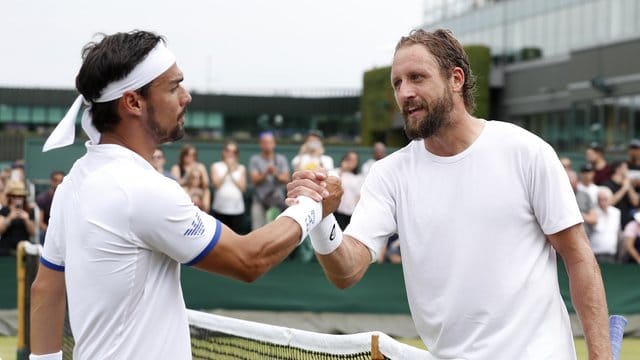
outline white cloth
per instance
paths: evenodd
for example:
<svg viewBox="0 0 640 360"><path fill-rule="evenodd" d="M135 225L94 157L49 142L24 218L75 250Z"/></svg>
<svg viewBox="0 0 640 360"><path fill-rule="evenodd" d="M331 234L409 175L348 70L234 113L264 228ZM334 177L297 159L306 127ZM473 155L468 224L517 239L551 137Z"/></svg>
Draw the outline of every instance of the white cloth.
<svg viewBox="0 0 640 360"><path fill-rule="evenodd" d="M87 154L75 162L71 170L57 190L52 204L51 217L41 260L42 264L52 269L65 272L71 328L75 338L74 359L191 359L190 339L185 307L180 284L180 263L194 264L211 250L220 238L221 225L214 218L199 210L176 182L159 173L143 158L126 148L113 144L92 145L87 141Z"/></svg>
<svg viewBox="0 0 640 360"><path fill-rule="evenodd" d="M351 215L353 212L360 196L360 192L364 179L362 175L351 173L353 172L341 172L340 177L343 190L343 195L340 203L337 209L337 212L347 215Z"/></svg>
<svg viewBox="0 0 640 360"><path fill-rule="evenodd" d="M591 201L594 206L598 204L598 186L593 183L586 185L580 182L578 182L577 187L577 191L582 191L589 195L589 197Z"/></svg>
<svg viewBox="0 0 640 360"><path fill-rule="evenodd" d="M360 199L345 233L369 246L375 256L382 250L391 234L398 232L401 243L403 268L410 310L418 332L430 351L438 358L543 360L576 359L568 314L559 290L555 252L545 237L582 222L573 192L556 154L550 146L534 135L512 124L489 120L477 140L464 151L452 157L440 157L427 152L423 141L413 141L402 149L378 161L365 179Z"/></svg>
<svg viewBox="0 0 640 360"><path fill-rule="evenodd" d="M241 164L231 173L231 177L227 176L228 168L225 162L220 161L213 164L213 172L221 177L225 175L222 184L215 192L212 207L213 210L219 213L227 215L235 215L244 214L245 208L243 194L240 190L234 183L232 178L237 182L241 181L244 177L246 179L246 171L245 166Z"/></svg>
<svg viewBox="0 0 640 360"><path fill-rule="evenodd" d="M599 255L614 255L617 253L618 245L618 240L620 232L620 226L621 211L617 208L613 206L608 206L606 214L598 205L596 208L597 222L593 227L589 237L593 253Z"/></svg>
<svg viewBox="0 0 640 360"><path fill-rule="evenodd" d="M149 83L170 68L175 62L175 57L166 47L162 41L159 41L157 45L147 55L127 76L122 79L113 82L109 84L103 89L99 98L92 100L98 103L108 102L120 98L127 91L136 90ZM86 101L82 95L79 95L74 102L63 118L46 141L43 147L43 152L70 145L74 142L75 136L75 122L79 112L83 104L87 105L82 115L81 122L81 126L90 139L93 144L98 144L100 140L100 132L93 126L90 111L90 102Z"/></svg>

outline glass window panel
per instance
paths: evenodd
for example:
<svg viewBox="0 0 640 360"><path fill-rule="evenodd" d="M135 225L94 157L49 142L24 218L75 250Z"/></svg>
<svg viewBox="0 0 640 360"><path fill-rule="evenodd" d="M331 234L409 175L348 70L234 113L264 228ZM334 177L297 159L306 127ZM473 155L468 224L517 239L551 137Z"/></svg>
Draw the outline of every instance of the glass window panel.
<svg viewBox="0 0 640 360"><path fill-rule="evenodd" d="M63 108L57 107L49 107L48 111L47 122L50 124L56 124L63 118L65 113Z"/></svg>
<svg viewBox="0 0 640 360"><path fill-rule="evenodd" d="M30 108L26 106L17 106L16 108L15 119L16 121L21 123L25 123L30 121Z"/></svg>
<svg viewBox="0 0 640 360"><path fill-rule="evenodd" d="M8 122L13 121L14 115L13 113L14 111L13 107L9 105L4 104L0 104L0 121L4 122Z"/></svg>
<svg viewBox="0 0 640 360"><path fill-rule="evenodd" d="M45 121L46 119L46 108L41 106L36 106L32 108L31 121L32 122L37 123L41 123Z"/></svg>
<svg viewBox="0 0 640 360"><path fill-rule="evenodd" d="M223 127L223 115L220 113L214 112L212 113L208 113L207 116L207 120L206 124L207 128L216 129L222 129Z"/></svg>

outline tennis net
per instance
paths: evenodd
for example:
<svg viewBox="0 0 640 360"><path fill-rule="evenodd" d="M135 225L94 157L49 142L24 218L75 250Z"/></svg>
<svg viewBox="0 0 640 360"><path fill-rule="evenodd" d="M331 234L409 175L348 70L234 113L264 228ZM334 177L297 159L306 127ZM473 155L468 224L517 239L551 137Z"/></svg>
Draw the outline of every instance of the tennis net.
<svg viewBox="0 0 640 360"><path fill-rule="evenodd" d="M259 323L190 310L188 312L191 334L193 360L219 359L223 360L250 359L281 360L312 359L316 360L347 359L434 359L428 352L399 342L381 332L373 332L344 335L325 334Z"/></svg>

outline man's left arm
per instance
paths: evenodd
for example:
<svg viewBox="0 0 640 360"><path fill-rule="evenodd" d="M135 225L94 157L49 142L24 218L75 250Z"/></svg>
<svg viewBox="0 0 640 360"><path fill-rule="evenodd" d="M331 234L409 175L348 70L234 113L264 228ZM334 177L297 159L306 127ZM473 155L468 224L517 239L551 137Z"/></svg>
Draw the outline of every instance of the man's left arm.
<svg viewBox="0 0 640 360"><path fill-rule="evenodd" d="M547 237L550 243L561 256L565 264L569 280L571 298L582 325L584 332L590 360L603 359L611 359L612 354L609 340L608 325L608 311L603 283L599 267L594 256L582 224L577 224Z"/></svg>

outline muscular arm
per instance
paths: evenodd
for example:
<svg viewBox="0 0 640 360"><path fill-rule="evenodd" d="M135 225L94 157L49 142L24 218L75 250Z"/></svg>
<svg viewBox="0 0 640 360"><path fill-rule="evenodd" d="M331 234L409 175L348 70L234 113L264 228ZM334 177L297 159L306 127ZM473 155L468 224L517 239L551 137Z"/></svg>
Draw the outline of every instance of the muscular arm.
<svg viewBox="0 0 640 360"><path fill-rule="evenodd" d="M561 256L565 264L569 278L571 298L584 330L589 355L589 359L611 359L611 351L608 332L608 312L604 288L600 271L581 223L549 236L549 241Z"/></svg>
<svg viewBox="0 0 640 360"><path fill-rule="evenodd" d="M363 277L371 262L371 254L367 247L359 241L349 236L345 235L341 244L335 251L327 255L316 254L317 258L323 269L328 279L337 287L341 289L347 288L355 284Z"/></svg>
<svg viewBox="0 0 640 360"><path fill-rule="evenodd" d="M282 217L246 235L238 235L224 224L220 239L212 251L194 266L200 269L216 273L246 282L254 281L283 260L299 243L302 232L301 228L292 218Z"/></svg>
<svg viewBox="0 0 640 360"><path fill-rule="evenodd" d="M36 278L31 287L30 341L32 353L37 355L55 353L61 350L66 303L65 280L63 272L53 270L41 265L39 268Z"/></svg>

